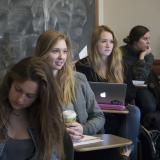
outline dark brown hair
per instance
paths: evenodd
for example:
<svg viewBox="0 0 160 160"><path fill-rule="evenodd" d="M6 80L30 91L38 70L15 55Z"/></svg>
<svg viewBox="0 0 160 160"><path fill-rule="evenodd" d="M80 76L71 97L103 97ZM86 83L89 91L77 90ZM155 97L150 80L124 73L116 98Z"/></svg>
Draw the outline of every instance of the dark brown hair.
<svg viewBox="0 0 160 160"><path fill-rule="evenodd" d="M23 81L30 80L36 82L38 85L39 91L36 99L30 107L26 110L28 113L28 118L32 127L37 130L38 142L39 155L39 159L46 160L50 159L54 148L55 149L59 159L63 159L64 154L63 147L63 143L64 125L61 114L62 110L61 109L61 104L60 99L58 95L58 89L55 81L53 77L51 68L45 61L40 58L25 58L18 63L13 66L8 72L4 78L0 86L0 139L3 140L7 134L5 130L7 126L9 117L12 110L12 108L8 99L9 92L11 86L14 81L25 82Z"/></svg>
<svg viewBox="0 0 160 160"><path fill-rule="evenodd" d="M135 42L136 42L143 36L148 32L150 31L147 27L139 25L134 27L133 27L130 32L129 34L130 35L123 39L124 42L131 45Z"/></svg>

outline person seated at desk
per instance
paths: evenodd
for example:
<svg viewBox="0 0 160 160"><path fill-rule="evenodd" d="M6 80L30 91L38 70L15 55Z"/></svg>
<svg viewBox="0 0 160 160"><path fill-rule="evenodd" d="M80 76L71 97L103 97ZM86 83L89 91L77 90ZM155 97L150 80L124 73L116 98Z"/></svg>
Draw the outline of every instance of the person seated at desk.
<svg viewBox="0 0 160 160"><path fill-rule="evenodd" d="M53 77L57 80L57 85L60 89L59 93L62 101L63 106L63 110L72 110L76 112L77 116L76 122L73 123L69 126L67 126L67 130L73 140L79 140L83 134L92 135L102 132L104 129L105 118L103 113L99 107L97 103L93 92L90 87L85 75L74 71L73 66L72 58L71 45L68 37L64 34L60 32L52 31L51 30L45 32L40 35L37 41L35 52L35 56L44 58L48 61L52 68Z"/></svg>
<svg viewBox="0 0 160 160"><path fill-rule="evenodd" d="M129 34L124 40L126 44L126 45L120 47L122 54L124 65L124 72L126 80L126 82L128 85L128 89L127 96L128 94L127 100L129 103L134 100L135 100L135 104L140 108L141 112L141 119L143 120L144 115L145 115L150 112L154 112L156 109L156 100L154 96L150 90L146 87L141 88L143 87L138 88L133 85L132 80L147 81L150 75L154 59L154 57L152 53L151 54L150 39L150 32L148 28L144 26L139 25L132 28Z"/></svg>
<svg viewBox="0 0 160 160"><path fill-rule="evenodd" d="M39 58L25 58L13 66L7 73L2 81L0 85L0 160L20 160L24 159L35 160L67 160L66 154L64 152L65 148L63 147L68 144L64 144L63 139L66 143L68 138L65 134L65 129L64 124L60 110L60 99L58 95L58 89L56 85L56 81L52 78L52 71L50 67L47 63L43 61ZM74 158L73 157L68 157L69 160Z"/></svg>
<svg viewBox="0 0 160 160"><path fill-rule="evenodd" d="M91 48L89 54L89 56L81 60L80 60L75 64L76 66L77 71L84 73L89 81L93 81L117 83L124 83L123 70L121 54L118 50L117 47L117 41L113 32L109 27L102 25L103 26L98 26L95 30L92 35L91 42ZM129 114L125 115L118 115L114 116L114 120L113 118L108 120L106 129L107 129L109 134L110 133L115 134L124 137L129 138L133 141L134 147L134 149L131 155L131 160L136 160L136 156L137 156L136 152L137 144L137 139L140 123L140 112L137 106L129 105L127 107L129 111Z"/></svg>

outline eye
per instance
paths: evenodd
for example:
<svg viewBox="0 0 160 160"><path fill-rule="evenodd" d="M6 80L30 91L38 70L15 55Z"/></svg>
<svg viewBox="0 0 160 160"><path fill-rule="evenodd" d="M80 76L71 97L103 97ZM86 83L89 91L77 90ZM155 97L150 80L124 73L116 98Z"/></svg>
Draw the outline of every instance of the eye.
<svg viewBox="0 0 160 160"><path fill-rule="evenodd" d="M105 40L100 40L101 43L108 43L113 44L114 42L115 41L111 40L103 39Z"/></svg>
<svg viewBox="0 0 160 160"><path fill-rule="evenodd" d="M58 49L53 49L51 52L55 54L59 53L61 51Z"/></svg>
<svg viewBox="0 0 160 160"><path fill-rule="evenodd" d="M68 54L68 50L64 50L63 52L64 54Z"/></svg>
<svg viewBox="0 0 160 160"><path fill-rule="evenodd" d="M17 92L22 92L21 88L18 86L16 86L14 87Z"/></svg>
<svg viewBox="0 0 160 160"><path fill-rule="evenodd" d="M36 97L36 95L34 94L26 94L27 98L31 99L35 99Z"/></svg>
<svg viewBox="0 0 160 160"><path fill-rule="evenodd" d="M110 40L110 43L114 44L114 41L112 40Z"/></svg>
<svg viewBox="0 0 160 160"><path fill-rule="evenodd" d="M101 43L105 43L107 41L105 40L101 40Z"/></svg>

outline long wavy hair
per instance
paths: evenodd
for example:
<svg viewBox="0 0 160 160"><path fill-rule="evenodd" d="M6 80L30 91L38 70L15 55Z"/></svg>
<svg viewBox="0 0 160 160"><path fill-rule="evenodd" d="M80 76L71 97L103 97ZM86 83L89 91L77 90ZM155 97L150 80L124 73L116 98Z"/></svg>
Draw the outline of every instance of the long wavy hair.
<svg viewBox="0 0 160 160"><path fill-rule="evenodd" d="M42 57L46 59L48 58L48 55L50 51L51 51L53 47L57 42L58 41L63 39L66 43L68 52L67 59L65 64L62 68L62 69L58 71L58 75L56 76L57 80L57 82L59 85L61 92L61 97L63 101L64 106L70 103L75 97L74 85L75 83L74 79L73 66L72 59L71 44L69 38L64 34L60 32L50 30L45 32L40 35L37 41L35 52L35 56Z"/></svg>
<svg viewBox="0 0 160 160"><path fill-rule="evenodd" d="M58 95L58 89L55 81L52 74L52 71L49 65L40 58L25 58L18 63L13 66L8 72L4 78L0 86L0 139L1 141L6 138L7 134L7 126L9 123L9 117L12 111L12 107L10 104L8 97L11 86L14 81L24 82L28 80L35 81L38 85L39 91L36 99L29 108L26 109L28 117L29 123L37 132L38 140L39 160L47 160L51 159L52 152L55 148L57 154L60 159L64 158L63 140L64 130L64 124L61 113L61 103L60 99Z"/></svg>
<svg viewBox="0 0 160 160"><path fill-rule="evenodd" d="M107 63L106 61L106 66L107 70L106 77L105 76L106 81L110 82L121 83L123 82L123 74L122 59L122 55L120 51L117 46L117 41L115 36L112 30L108 27L104 25L100 25L102 26L97 26L95 30L92 34L91 40L91 44L89 54L89 62L91 66L94 70L99 76L99 77L104 79L104 77L102 77L99 70L102 62L101 57L99 53L97 48L97 44L100 38L102 32L108 32L112 34L113 38L113 42L114 44L112 52L108 58Z"/></svg>

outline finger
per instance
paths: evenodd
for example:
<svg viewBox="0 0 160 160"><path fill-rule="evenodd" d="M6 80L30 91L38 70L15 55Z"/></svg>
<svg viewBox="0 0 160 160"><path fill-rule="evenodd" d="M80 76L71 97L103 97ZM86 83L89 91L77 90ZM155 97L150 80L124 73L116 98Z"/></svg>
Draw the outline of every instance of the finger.
<svg viewBox="0 0 160 160"><path fill-rule="evenodd" d="M67 127L74 127L78 126L78 123L74 122L72 123L66 124Z"/></svg>
<svg viewBox="0 0 160 160"><path fill-rule="evenodd" d="M79 135L71 135L73 134L70 135L73 141L76 141L81 139L83 137Z"/></svg>
<svg viewBox="0 0 160 160"><path fill-rule="evenodd" d="M67 128L68 133L79 136L82 136L83 135L79 130L75 130L75 128Z"/></svg>
<svg viewBox="0 0 160 160"><path fill-rule="evenodd" d="M68 128L66 129L69 134L75 134L75 132L72 128Z"/></svg>

